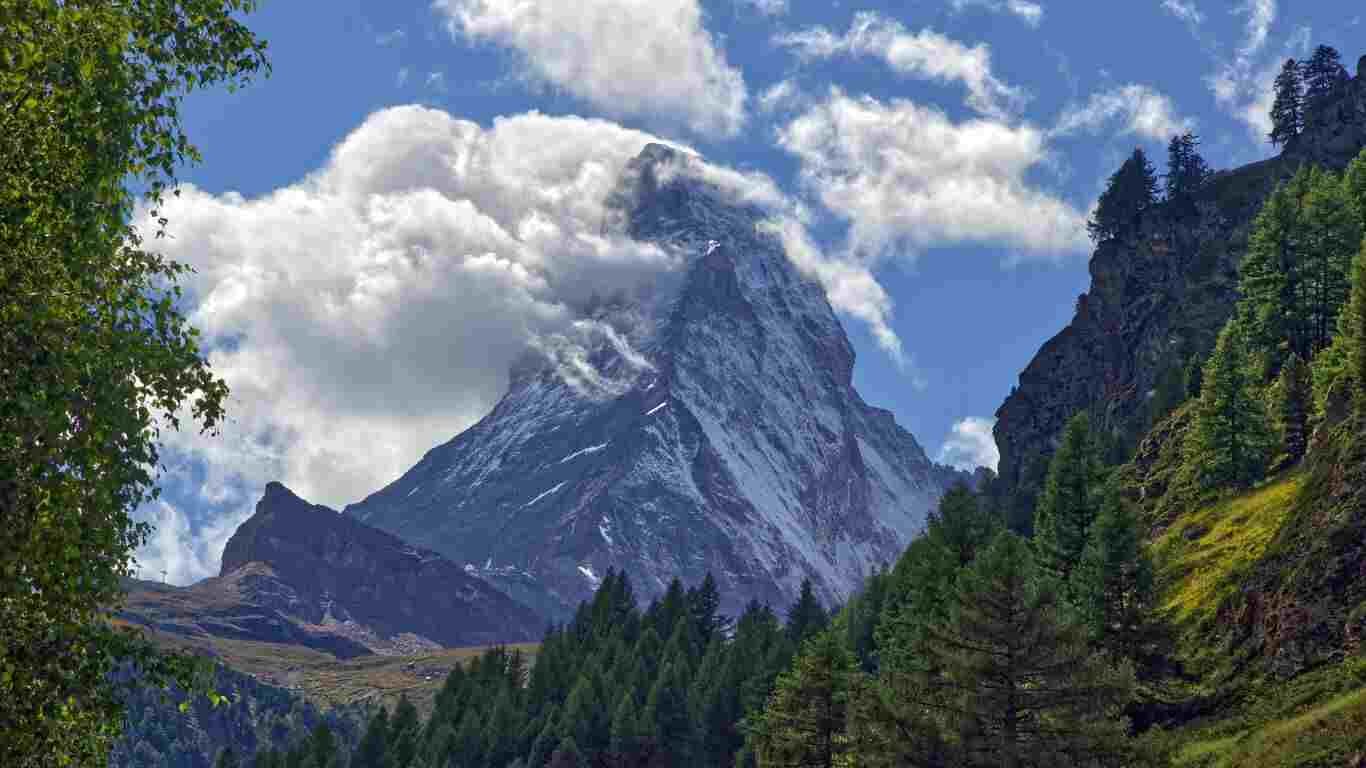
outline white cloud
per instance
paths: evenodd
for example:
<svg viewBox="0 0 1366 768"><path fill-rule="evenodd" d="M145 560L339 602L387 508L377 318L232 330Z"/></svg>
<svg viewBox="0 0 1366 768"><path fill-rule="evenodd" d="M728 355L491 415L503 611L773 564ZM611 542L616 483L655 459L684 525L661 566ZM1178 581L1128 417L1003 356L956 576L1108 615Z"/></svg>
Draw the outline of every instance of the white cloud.
<svg viewBox="0 0 1366 768"><path fill-rule="evenodd" d="M408 81L410 75L410 71L408 67L400 67L396 74L396 86L403 87Z"/></svg>
<svg viewBox="0 0 1366 768"><path fill-rule="evenodd" d="M406 31L400 28L397 28L389 32L380 34L376 38L376 45L385 46L401 44L406 38Z"/></svg>
<svg viewBox="0 0 1366 768"><path fill-rule="evenodd" d="M1194 130L1195 120L1176 116L1172 101L1167 96L1146 85L1128 84L1092 94L1085 105L1070 105L1064 110L1052 132L1056 135L1064 135L1083 130L1096 133L1105 125L1116 120L1120 122L1122 134L1131 134L1154 140L1166 140L1172 136Z"/></svg>
<svg viewBox="0 0 1366 768"><path fill-rule="evenodd" d="M706 136L735 136L745 122L746 89L741 71L729 65L703 24L699 0L581 0L575 3L516 0L436 0L435 8L446 15L451 32L472 41L487 41L518 51L530 76L558 86L611 115L670 119Z"/></svg>
<svg viewBox="0 0 1366 768"><path fill-rule="evenodd" d="M808 100L806 95L794 81L789 78L778 82L762 91L757 100L757 105L760 111L767 114L788 111L800 108L806 104Z"/></svg>
<svg viewBox="0 0 1366 768"><path fill-rule="evenodd" d="M927 28L912 34L900 23L873 12L859 12L846 33L838 36L827 28L819 26L777 36L774 43L792 49L798 56L809 59L841 56L872 56L881 59L896 72L906 76L944 82L959 82L968 90L967 105L983 114L1001 117L1017 111L1028 98L1023 90L1005 84L992 73L990 48L984 44L969 47Z"/></svg>
<svg viewBox="0 0 1366 768"><path fill-rule="evenodd" d="M1041 23L1044 12L1043 6L1030 0L969 0L951 0L951 5L955 11L961 11L969 7L979 7L998 12L1005 11L1013 14L1032 27L1038 27Z"/></svg>
<svg viewBox="0 0 1366 768"><path fill-rule="evenodd" d="M1247 16L1244 26L1244 38L1233 56L1207 77L1206 81L1218 104L1234 117L1247 125L1255 140L1264 141L1271 128L1269 110L1273 99L1272 85L1281 62L1262 56L1277 15L1277 0L1249 0L1245 4L1235 8L1234 13ZM1295 45L1293 35L1290 45Z"/></svg>
<svg viewBox="0 0 1366 768"><path fill-rule="evenodd" d="M737 4L749 7L766 16L777 16L786 14L788 10L788 0L736 0Z"/></svg>
<svg viewBox="0 0 1366 768"><path fill-rule="evenodd" d="M1193 28L1197 27L1203 23L1205 17L1192 0L1163 0L1162 7L1173 15Z"/></svg>
<svg viewBox="0 0 1366 768"><path fill-rule="evenodd" d="M180 585L186 585L218 574L224 546L239 525L252 515L251 507L238 509L223 514L199 526L192 525L187 516L176 507L164 501L158 501L149 509L143 510L143 514L155 527L151 539L137 552L135 572L138 578Z"/></svg>
<svg viewBox="0 0 1366 768"><path fill-rule="evenodd" d="M279 479L308 500L339 507L379 488L487 413L506 389L510 367L531 349L558 363L563 377L586 391L614 392L621 384L594 370L583 351L590 341L613 344L637 370L650 366L613 329L584 319L580 310L596 295L641 294L677 274L685 256L628 238L609 227L607 200L627 162L658 137L601 120L522 114L481 126L433 109L407 105L376 112L335 147L325 165L295 184L249 200L235 193L212 195L188 185L163 207L172 235L155 243L160 251L197 269L184 285L192 323L203 331L213 370L231 386L227 420L217 438L179 431L165 435L165 456L181 510L201 510L191 520L169 505L143 510L162 522L156 539L140 553L149 570L170 569L180 583L213 572L221 545L269 480ZM800 269L823 282L840 312L868 322L889 350L886 293L856 265L838 266L812 246L790 254ZM669 170L696 174L784 222L786 241L810 244L799 224L804 212L764 176L696 161ZM864 306L856 288L881 302L874 310Z"/></svg>
<svg viewBox="0 0 1366 768"><path fill-rule="evenodd" d="M800 114L779 130L779 145L800 160L802 183L826 208L849 222L848 252L872 259L894 247L916 249L956 244L994 244L1012 248L1012 261L1021 258L1020 251L1049 258L1089 249L1084 229L1084 212L1027 182L1026 175L1046 158L1045 133L1027 124L1015 126L979 118L955 124L939 109L898 99L886 104L871 97L853 98L834 88L826 101Z"/></svg>
<svg viewBox="0 0 1366 768"><path fill-rule="evenodd" d="M427 89L443 94L447 92L447 87L444 73L439 71L428 72L425 82Z"/></svg>
<svg viewBox="0 0 1366 768"><path fill-rule="evenodd" d="M954 423L951 433L942 446L937 457L937 462L963 470L970 471L980 467L986 467L996 471L999 460L999 451L991 432L996 420L976 417L966 417Z"/></svg>

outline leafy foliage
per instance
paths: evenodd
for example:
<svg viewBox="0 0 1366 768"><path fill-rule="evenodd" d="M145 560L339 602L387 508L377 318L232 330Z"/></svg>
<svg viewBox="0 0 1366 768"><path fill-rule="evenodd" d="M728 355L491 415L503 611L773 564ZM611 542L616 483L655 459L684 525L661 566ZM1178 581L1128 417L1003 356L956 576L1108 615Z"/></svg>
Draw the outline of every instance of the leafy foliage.
<svg viewBox="0 0 1366 768"><path fill-rule="evenodd" d="M0 431L0 627L0 764L23 767L103 762L120 718L117 700L105 682L116 659L135 654L139 644L107 627L100 613L118 601L120 580L148 529L130 520L129 511L153 497L159 429L178 428L182 414L210 429L220 420L226 391L200 354L196 334L179 311L177 281L188 269L142 248L142 234L129 225L135 198L125 183L131 179L145 187L151 217L164 227L157 209L179 163L199 158L179 122L180 99L191 89L218 84L240 85L265 66L265 46L236 17L255 8L254 0L123 0L119 2L0 0L0 254ZM144 652L139 660L147 676L173 672Z"/></svg>

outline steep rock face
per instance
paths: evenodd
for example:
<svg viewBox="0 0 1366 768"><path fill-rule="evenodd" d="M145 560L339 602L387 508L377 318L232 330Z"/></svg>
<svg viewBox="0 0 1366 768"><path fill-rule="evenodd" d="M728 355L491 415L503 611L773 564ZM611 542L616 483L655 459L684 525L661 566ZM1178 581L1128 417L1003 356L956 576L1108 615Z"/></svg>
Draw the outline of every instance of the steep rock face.
<svg viewBox="0 0 1366 768"><path fill-rule="evenodd" d="M712 571L732 612L753 597L777 605L790 600L807 576L828 601L847 596L873 567L893 561L949 484L967 477L931 463L915 440L887 412L865 405L851 385L854 352L819 286L797 274L777 239L759 226L765 214L698 178L685 155L651 144L630 166L613 201L619 219L609 224L686 256L686 267L641 298L604 301L583 323L594 341L552 363L532 360L515 370L509 392L481 422L428 454L399 480L345 511L356 518L448 555L525 599L540 592L543 608L567 609L589 595L608 567L625 570L644 598L660 593L674 576L693 583Z"/></svg>
<svg viewBox="0 0 1366 768"><path fill-rule="evenodd" d="M392 536L324 507L308 504L279 483L269 483L254 515L240 526L225 546L220 576L181 589L143 583L130 591L124 617L171 633L211 635L301 645L327 651L341 658L372 652L399 653L426 649L535 640L544 627L543 618L434 552L417 549Z"/></svg>
<svg viewBox="0 0 1366 768"><path fill-rule="evenodd" d="M1068 326L1043 345L997 413L994 434L1000 450L1001 489L1015 493L1021 507L1012 511L1017 524L1027 525L1036 493L1065 422L1077 411L1085 409L1122 444L1132 445L1153 420L1153 401L1165 378L1175 375L1194 354L1206 355L1236 304L1239 267L1253 220L1265 198L1305 162L1341 169L1366 146L1366 78L1361 75L1341 82L1334 97L1310 112L1305 130L1277 157L1215 175L1199 197L1195 214L1177 218L1164 210L1145 220L1134 239L1102 242L1090 260L1091 288L1078 299L1076 315Z"/></svg>

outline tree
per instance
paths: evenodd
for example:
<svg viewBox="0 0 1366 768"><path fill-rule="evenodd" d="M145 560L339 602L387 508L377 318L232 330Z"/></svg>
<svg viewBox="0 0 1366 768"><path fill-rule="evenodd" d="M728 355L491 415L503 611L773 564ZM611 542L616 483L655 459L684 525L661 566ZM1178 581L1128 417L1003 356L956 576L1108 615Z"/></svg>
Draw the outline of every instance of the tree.
<svg viewBox="0 0 1366 768"><path fill-rule="evenodd" d="M241 763L235 750L230 746L223 749L219 754L215 764L215 768L241 768Z"/></svg>
<svg viewBox="0 0 1366 768"><path fill-rule="evenodd" d="M571 736L565 736L555 750L548 764L549 768L579 768L586 765L578 747Z"/></svg>
<svg viewBox="0 0 1366 768"><path fill-rule="evenodd" d="M1166 177L1166 199L1176 215L1185 215L1194 212L1194 197L1206 183L1212 171L1198 151L1199 137L1190 131L1178 136L1173 136L1168 146L1168 165Z"/></svg>
<svg viewBox="0 0 1366 768"><path fill-rule="evenodd" d="M1286 145L1303 131L1303 84L1300 65L1295 59L1291 58L1286 60L1274 83L1274 99L1270 114L1273 126L1268 136L1273 145Z"/></svg>
<svg viewBox="0 0 1366 768"><path fill-rule="evenodd" d="M1038 517L1035 527L1035 544L1041 567L1065 583L1080 560L1087 541L1089 529L1098 512L1103 479L1103 467L1097 442L1092 430L1089 415L1083 410L1068 421L1059 446L1050 463L1049 470L1039 502Z"/></svg>
<svg viewBox="0 0 1366 768"><path fill-rule="evenodd" d="M312 768L336 768L338 764L338 751L335 737L330 727L325 723L321 723L312 730L307 747L307 760ZM409 763L395 763L406 768Z"/></svg>
<svg viewBox="0 0 1366 768"><path fill-rule="evenodd" d="M1359 420L1366 422L1366 240L1365 238L1354 264L1351 299L1348 307L1343 314L1342 335L1347 344L1356 413Z"/></svg>
<svg viewBox="0 0 1366 768"><path fill-rule="evenodd" d="M1341 64L1339 51L1329 46L1319 44L1304 65L1302 76L1306 92L1305 101L1310 109L1320 106L1324 100L1332 95L1339 83L1344 78L1345 72Z"/></svg>
<svg viewBox="0 0 1366 768"><path fill-rule="evenodd" d="M715 633L724 631L729 628L730 620L719 612L720 600L719 590L712 575L709 571L700 586L689 590L687 594L690 612L696 626L697 633L704 643L710 640Z"/></svg>
<svg viewBox="0 0 1366 768"><path fill-rule="evenodd" d="M1351 263L1362 237L1362 223L1357 217L1356 208L1340 178L1331 173L1315 168L1309 172L1308 188L1301 211L1300 229L1303 248L1299 282L1305 293L1304 312L1308 325L1308 357L1327 347L1336 331L1338 314L1347 301L1350 285Z"/></svg>
<svg viewBox="0 0 1366 768"><path fill-rule="evenodd" d="M1246 487L1261 477L1265 467L1269 432L1266 415L1255 389L1255 374L1251 369L1245 333L1235 317L1226 324L1206 365L1202 393L1197 405L1194 426L1188 437L1187 459L1205 485Z"/></svg>
<svg viewBox="0 0 1366 768"><path fill-rule="evenodd" d="M814 594L813 587L809 579L804 579L801 585L799 597L789 609L787 616L786 631L789 638L794 645L800 645L807 638L824 629L828 622L828 616Z"/></svg>
<svg viewBox="0 0 1366 768"><path fill-rule="evenodd" d="M1296 463L1304 457L1308 448L1310 410L1312 406L1312 377L1308 363L1298 356L1292 356L1282 368L1278 383L1279 397L1279 412L1282 442L1282 447L1289 463Z"/></svg>
<svg viewBox="0 0 1366 768"><path fill-rule="evenodd" d="M952 620L933 630L924 648L938 674L928 676L913 696L944 714L943 726L954 741L961 765L1021 768L1114 764L1124 745L1125 723L1121 711L1133 693L1132 666L1089 648L1085 628L1058 605L1059 584L1037 571L1029 544L1011 532L1002 532L959 578Z"/></svg>
<svg viewBox="0 0 1366 768"><path fill-rule="evenodd" d="M125 2L0 0L0 479L0 732L0 764L20 767L104 763L122 717L109 672L121 659L137 660L145 683L177 670L159 665L144 645L107 625L104 614L121 599L120 578L130 575L133 553L149 534L129 513L156 495L157 442L162 428L178 428L180 407L207 430L221 419L226 387L212 374L178 302L177 282L188 268L142 249L144 232L133 228L134 185L144 188L156 232L165 224L158 207L179 163L199 159L178 121L180 100L192 88L243 84L265 66L265 46L237 18L254 9L255 0L129 0Z"/></svg>
<svg viewBox="0 0 1366 768"><path fill-rule="evenodd" d="M417 752L420 728L420 722L416 708L404 694L401 698L389 723L388 745L389 764L398 768L404 768L410 765Z"/></svg>
<svg viewBox="0 0 1366 768"><path fill-rule="evenodd" d="M1100 197L1094 217L1087 225L1090 236L1097 243L1136 234L1143 215L1156 204L1158 183L1155 170L1141 148L1136 148L1133 153L1110 178L1106 189Z"/></svg>
<svg viewBox="0 0 1366 768"><path fill-rule="evenodd" d="M855 673L854 657L843 644L841 633L827 628L807 640L790 670L779 676L776 687L753 732L759 768L832 768L843 763L840 757L850 751L846 731L848 713L850 677Z"/></svg>
<svg viewBox="0 0 1366 768"><path fill-rule="evenodd" d="M1152 563L1144 549L1137 517L1115 488L1109 488L1105 494L1100 513L1092 526L1071 592L1073 601L1083 619L1092 640L1122 657L1134 658L1140 649L1153 600L1154 572Z"/></svg>
<svg viewBox="0 0 1366 768"><path fill-rule="evenodd" d="M1242 312L1249 342L1267 356L1268 369L1278 370L1281 359L1287 353L1308 357L1311 353L1308 332L1309 324L1304 313L1300 281L1303 239L1300 227L1301 202L1309 183L1308 173L1300 172L1288 183L1277 188L1268 198L1254 220L1247 253L1241 265L1240 283Z"/></svg>
<svg viewBox="0 0 1366 768"><path fill-rule="evenodd" d="M378 712L370 718L360 743L350 764L351 768L385 768L385 760L389 744L389 718L387 709L381 706Z"/></svg>

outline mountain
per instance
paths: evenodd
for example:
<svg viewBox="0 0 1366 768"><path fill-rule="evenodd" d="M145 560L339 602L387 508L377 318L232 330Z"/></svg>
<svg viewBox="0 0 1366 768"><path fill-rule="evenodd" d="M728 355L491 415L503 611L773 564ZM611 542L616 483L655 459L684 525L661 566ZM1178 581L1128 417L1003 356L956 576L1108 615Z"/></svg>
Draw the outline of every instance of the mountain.
<svg viewBox="0 0 1366 768"><path fill-rule="evenodd" d="M889 412L865 404L851 384L854 352L819 285L796 272L777 238L759 226L767 214L701 178L698 163L683 153L652 143L630 163L612 199L611 226L685 256L687 266L638 297L612 297L589 305L576 328L580 341L554 340L513 370L509 390L483 420L427 454L395 482L344 511L354 518L441 553L543 610L560 614L590 595L610 567L627 572L642 597L660 594L674 576L693 584L714 573L731 614L752 598L784 606L808 577L827 603L847 597L872 569L895 560L947 486L967 476L934 464Z"/></svg>
<svg viewBox="0 0 1366 768"><path fill-rule="evenodd" d="M325 507L308 504L279 483L269 483L254 515L239 527L225 547L220 575L183 588L134 581L119 617L175 636L228 638L298 646L323 651L341 659L374 653L390 654L537 639L545 624L541 617L439 555L412 546Z"/></svg>
<svg viewBox="0 0 1366 768"><path fill-rule="evenodd" d="M1122 448L1131 448L1172 402L1164 394L1192 357L1204 358L1233 309L1237 298L1238 272L1253 220L1267 196L1306 162L1341 170L1366 144L1366 56L1355 78L1340 81L1333 96L1307 115L1305 131L1290 141L1280 156L1214 175L1199 194L1193 212L1180 216L1161 207L1143 220L1135 237L1100 242L1090 262L1091 285L1079 298L1072 322L1044 345L1020 375L1019 382L997 412L994 433L1000 452L1000 492L1013 494L1020 507L1012 512L1017 524L1030 519L1034 497L1065 422L1079 410L1090 409L1093 422L1108 430Z"/></svg>

